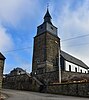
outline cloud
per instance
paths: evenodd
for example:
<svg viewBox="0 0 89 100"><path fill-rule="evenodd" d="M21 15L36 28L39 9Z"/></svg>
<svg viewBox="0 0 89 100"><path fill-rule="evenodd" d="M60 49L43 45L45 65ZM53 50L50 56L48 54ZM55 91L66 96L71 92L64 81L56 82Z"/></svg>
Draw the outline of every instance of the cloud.
<svg viewBox="0 0 89 100"><path fill-rule="evenodd" d="M6 51L14 47L12 46L14 45L13 42L12 38L9 33L8 34L6 28L4 28L1 24L0 27L0 51Z"/></svg>
<svg viewBox="0 0 89 100"><path fill-rule="evenodd" d="M3 28L4 29L9 30L9 36L6 37L9 37L10 35L10 39L13 38L12 40L15 42L15 47L16 45L17 47L16 42L20 48L19 44L20 46L21 42L20 44L19 41L23 42L21 41L26 40L26 37L27 39L29 35L30 35L32 34L27 34L26 36L27 31L28 33L30 29L31 32L32 26L30 26L34 23L32 23L32 19L38 15L39 15L38 12L40 12L39 9L40 6L38 1L40 0L2 0L4 1L0 0L0 23ZM27 41L26 41L22 44L24 45ZM7 33L6 35L8 35ZM4 39L3 41L5 41Z"/></svg>
<svg viewBox="0 0 89 100"><path fill-rule="evenodd" d="M38 13L36 13L38 9L37 8L37 4L39 7L38 0L2 0L4 1L0 0L0 18L3 23L7 23L12 25L15 26L19 24L20 21L21 23L21 20L25 18L25 19L29 17L29 16L32 17L37 14Z"/></svg>
<svg viewBox="0 0 89 100"><path fill-rule="evenodd" d="M88 29L89 21L89 16L88 18L89 14L89 7L88 6L89 2L87 2L87 0L85 0L85 2L81 5L77 5L79 6L75 9L73 10L72 11L70 7L72 6L72 2L67 2L66 5L64 5L63 9L62 7L62 12L59 16L57 22L58 22L58 26L62 27L59 29L63 31L62 32L61 35L63 32L63 35L66 31L66 34L65 33L66 36L64 37L68 36L66 37L70 37L71 33L73 35L71 36L75 35L74 36L80 34L78 33L80 32L85 34L89 32L89 27ZM68 34L70 35L66 35L67 34ZM72 33L76 33L74 34Z"/></svg>
<svg viewBox="0 0 89 100"><path fill-rule="evenodd" d="M31 0L2 0L4 1L0 0L0 39L1 37L0 42L0 51L6 51L12 49L14 42L13 44L14 38L12 38L12 34L11 31L8 33L7 31L8 29L9 28L9 31L12 26L13 28L13 26L18 28L19 24L21 24L21 21L24 20L30 16L31 17L35 14L37 13L33 12L31 8L36 11L35 7L36 8L35 4L36 5L37 3L38 5L37 0L29 1ZM9 26L10 27L6 27L8 26L9 24Z"/></svg>
<svg viewBox="0 0 89 100"><path fill-rule="evenodd" d="M62 41L63 40L70 38L79 36L89 34L89 0L85 0L81 2L81 0L77 2L75 3L77 4L74 4L74 0L70 1L72 0L69 1L71 2L66 2L63 6L61 10L61 14L60 12L56 20L55 21L55 22L59 29L59 38L60 36ZM78 38L77 39L63 42L61 42L62 48L64 50L70 53L71 55L71 53L77 57L78 57L82 60L88 64L89 64L88 60L89 58L89 52L88 54L89 49L89 45L86 45L87 43L89 43L89 36L86 37ZM84 45L81 45L77 46L78 44L82 44L84 43L86 44Z"/></svg>
<svg viewBox="0 0 89 100"><path fill-rule="evenodd" d="M30 62L27 59L27 57L25 57L28 51L26 51L26 50L21 53L20 51L18 54L18 51L6 53L3 52L6 51L7 51L15 49L24 48L28 47L29 44L31 44L27 41L26 41L30 34L26 34L30 31L28 30L32 30L33 28L32 26L34 22L32 24L33 19L37 19L37 15L38 16L40 12L39 8L40 8L39 0L0 0L0 51L1 51L5 54L6 60L5 67L5 71L7 72L13 67L15 67L21 65L21 67L26 67L25 69L28 69L28 66ZM29 54L32 52L28 53ZM24 63L24 66L23 65Z"/></svg>

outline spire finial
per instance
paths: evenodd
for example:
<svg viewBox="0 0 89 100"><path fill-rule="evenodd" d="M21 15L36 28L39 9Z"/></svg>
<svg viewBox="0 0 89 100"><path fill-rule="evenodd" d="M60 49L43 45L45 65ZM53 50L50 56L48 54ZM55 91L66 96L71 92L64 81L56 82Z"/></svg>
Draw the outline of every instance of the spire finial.
<svg viewBox="0 0 89 100"><path fill-rule="evenodd" d="M47 11L49 8L49 1L47 4Z"/></svg>
<svg viewBox="0 0 89 100"><path fill-rule="evenodd" d="M52 17L51 19L51 16L49 12L49 8L48 10L49 6L49 3L47 3L47 11L44 17L44 22L48 22L48 23L52 24L51 21Z"/></svg>

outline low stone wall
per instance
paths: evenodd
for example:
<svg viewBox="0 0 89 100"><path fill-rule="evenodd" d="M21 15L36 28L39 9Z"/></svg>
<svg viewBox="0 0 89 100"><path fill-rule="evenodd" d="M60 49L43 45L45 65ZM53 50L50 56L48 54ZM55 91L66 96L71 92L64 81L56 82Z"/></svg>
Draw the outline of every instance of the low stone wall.
<svg viewBox="0 0 89 100"><path fill-rule="evenodd" d="M77 82L79 81L74 81L78 83L70 83L71 81L68 80L70 79L74 76L82 77L86 77L89 78L89 74L85 74L79 73L70 72L62 71L62 81L63 79L68 81L66 83L58 84L57 85L56 79L58 82L58 72L46 73L46 75L39 76L39 78L42 78L40 79L37 78L37 77L34 78L27 74L18 75L10 76L6 76L6 77L3 81L3 87L5 88L14 89L25 90L34 91L45 92L58 94L69 95L80 96L84 96L89 97L89 82L85 82L79 83ZM48 79L52 79L52 81L55 83L51 84L53 83L48 83L50 80ZM43 79L44 80L46 81L42 82L39 80ZM43 85L41 84L40 83L40 82L44 84ZM45 82L45 84L43 83Z"/></svg>
<svg viewBox="0 0 89 100"><path fill-rule="evenodd" d="M47 90L45 90L49 93L59 94L66 95L79 96L89 97L89 83L68 83L66 84L54 84L47 86Z"/></svg>
<svg viewBox="0 0 89 100"><path fill-rule="evenodd" d="M40 91L39 90L40 85L38 84L37 83L33 78L32 80L32 77L27 76L29 75L23 74L21 75L12 76L8 76L4 79L3 80L3 88L9 89L22 90L36 91Z"/></svg>

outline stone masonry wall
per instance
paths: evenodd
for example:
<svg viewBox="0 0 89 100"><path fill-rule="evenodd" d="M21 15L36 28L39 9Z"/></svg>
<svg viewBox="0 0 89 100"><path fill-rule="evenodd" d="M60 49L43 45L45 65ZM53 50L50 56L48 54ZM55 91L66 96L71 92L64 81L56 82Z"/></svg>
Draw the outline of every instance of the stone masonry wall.
<svg viewBox="0 0 89 100"><path fill-rule="evenodd" d="M37 36L34 38L34 44L33 57L33 65L32 69L33 73L35 71L37 71L37 67L40 62L44 62L45 58L45 54L46 56L45 51L45 34L41 34L43 35Z"/></svg>
<svg viewBox="0 0 89 100"><path fill-rule="evenodd" d="M58 73L59 75L58 71L54 71L50 72L46 72L45 74L36 75L36 76L39 80L40 81L45 84L53 83L56 82L54 83L58 82L59 77Z"/></svg>
<svg viewBox="0 0 89 100"><path fill-rule="evenodd" d="M46 91L49 93L52 93L66 95L79 96L89 97L89 83L68 83L66 84L56 84L50 85L48 86Z"/></svg>
<svg viewBox="0 0 89 100"><path fill-rule="evenodd" d="M3 81L3 86L4 88L15 89L25 90L34 91L38 91L42 90L42 92L45 92L58 94L69 95L78 96L82 96L89 97L89 82L85 82L79 83L78 82L74 83L69 83L69 81L65 83L60 84L56 83L58 82L58 77L57 77L58 75L58 71L50 73L46 73L46 74L45 76L44 74L39 76L39 78L42 78L38 80L44 79L45 80L44 83L46 85L40 88L40 87L39 83L38 85L36 81L31 78L33 77L29 77L29 76L25 74L21 75L11 76L6 77ZM79 73L75 73L73 74L72 72L68 73L70 72L64 72L66 71L62 72L62 77L64 74L65 79L66 77L67 79L69 74L70 76L73 75L79 75L79 74ZM49 84L49 80L47 79L51 79L54 80L52 79L53 77L55 81L52 81L54 82ZM81 74L80 75L80 76L84 77L81 75L86 75L85 74ZM87 77L88 77L88 74L86 74Z"/></svg>
<svg viewBox="0 0 89 100"><path fill-rule="evenodd" d="M46 33L46 59L47 61L52 63L53 64L53 68L52 65L51 67L49 63L46 67L46 72L54 71L58 70L58 61L59 55L58 57L59 52L60 40L59 38L49 33Z"/></svg>
<svg viewBox="0 0 89 100"><path fill-rule="evenodd" d="M89 74L88 73L84 74L86 73L79 73L66 71L62 71L61 75L62 79L62 83L70 82L68 83L76 82L77 80L77 82L81 81L86 82L84 81L88 82L87 81L89 82ZM58 83L59 79L59 71L51 71L53 72L44 73L46 74L42 74L38 75L40 74L36 75L36 76L39 80L40 81L44 83L45 81L49 83L49 82L52 83Z"/></svg>
<svg viewBox="0 0 89 100"><path fill-rule="evenodd" d="M4 63L5 62L1 60L0 63L0 97L1 95L2 83L3 73Z"/></svg>
<svg viewBox="0 0 89 100"><path fill-rule="evenodd" d="M2 80L2 67L0 65L0 88L1 90Z"/></svg>
<svg viewBox="0 0 89 100"><path fill-rule="evenodd" d="M80 73L76 72L78 73L74 72L64 71L62 71L62 82L67 82L80 81L85 81L83 80L88 81L89 81L89 73Z"/></svg>
<svg viewBox="0 0 89 100"><path fill-rule="evenodd" d="M46 32L42 34L35 37L34 39L34 43L33 58L32 71L32 75L36 77L41 81L45 81L47 82L51 81L49 82L54 82L58 81L59 74L58 76L57 72L58 73L59 66L58 68L58 60L59 62L58 58L59 48L60 43L60 39L56 36L55 36L48 32Z"/></svg>
<svg viewBox="0 0 89 100"><path fill-rule="evenodd" d="M32 77L27 76L29 75L23 74L21 75L7 76L7 77L3 79L3 88L11 89L20 90L24 90L35 91L39 91L40 84L39 86L39 83L38 85L36 81L32 79Z"/></svg>
<svg viewBox="0 0 89 100"><path fill-rule="evenodd" d="M78 73L66 71L62 71L61 76L62 74L62 84L55 83L53 84L49 84L46 89L45 91L49 93L53 93L58 94L67 95L80 96L89 97L89 74L88 73L84 74L86 73Z"/></svg>

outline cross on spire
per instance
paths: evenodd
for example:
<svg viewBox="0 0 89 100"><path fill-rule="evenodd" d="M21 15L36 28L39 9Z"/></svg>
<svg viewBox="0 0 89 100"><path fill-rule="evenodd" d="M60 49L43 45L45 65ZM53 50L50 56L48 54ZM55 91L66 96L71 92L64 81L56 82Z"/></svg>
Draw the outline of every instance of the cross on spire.
<svg viewBox="0 0 89 100"><path fill-rule="evenodd" d="M47 9L49 9L49 3L47 3Z"/></svg>

